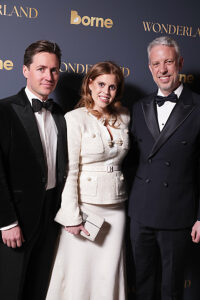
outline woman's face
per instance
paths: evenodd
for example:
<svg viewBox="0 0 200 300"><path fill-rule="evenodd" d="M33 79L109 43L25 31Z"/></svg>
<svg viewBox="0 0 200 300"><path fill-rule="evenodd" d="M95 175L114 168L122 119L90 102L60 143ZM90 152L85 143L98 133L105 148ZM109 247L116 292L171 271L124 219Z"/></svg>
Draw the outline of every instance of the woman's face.
<svg viewBox="0 0 200 300"><path fill-rule="evenodd" d="M90 80L89 87L94 104L93 108L101 113L105 113L107 109L108 106L112 103L115 98L117 90L117 85L116 76L113 74L102 74L104 75L100 75L93 80Z"/></svg>

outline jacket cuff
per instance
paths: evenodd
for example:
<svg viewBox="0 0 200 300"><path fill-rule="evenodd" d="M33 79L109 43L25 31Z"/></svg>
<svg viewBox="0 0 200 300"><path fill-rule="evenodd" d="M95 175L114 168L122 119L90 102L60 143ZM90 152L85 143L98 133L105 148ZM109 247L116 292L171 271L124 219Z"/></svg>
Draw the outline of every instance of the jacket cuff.
<svg viewBox="0 0 200 300"><path fill-rule="evenodd" d="M60 209L57 214L54 220L58 223L64 226L76 226L81 224L82 222L82 217L80 215L76 216L70 216L65 213Z"/></svg>

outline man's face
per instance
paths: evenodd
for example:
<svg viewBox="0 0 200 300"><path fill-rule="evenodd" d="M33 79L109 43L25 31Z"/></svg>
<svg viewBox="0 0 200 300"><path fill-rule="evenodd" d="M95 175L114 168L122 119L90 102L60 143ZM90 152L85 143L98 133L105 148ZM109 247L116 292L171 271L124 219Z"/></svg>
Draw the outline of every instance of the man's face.
<svg viewBox="0 0 200 300"><path fill-rule="evenodd" d="M149 59L149 67L155 82L165 96L169 95L169 94L179 86L179 71L181 70L183 63L183 59L182 57L178 59L176 52L174 47L171 47L163 45L156 45L151 49Z"/></svg>
<svg viewBox="0 0 200 300"><path fill-rule="evenodd" d="M23 73L25 77L27 80L27 86L29 89L34 95L42 100L47 100L48 96L55 88L57 84L59 77L59 62L57 57L55 54L46 52L42 52L33 56L33 60L29 67L28 67L24 65L23 68Z"/></svg>

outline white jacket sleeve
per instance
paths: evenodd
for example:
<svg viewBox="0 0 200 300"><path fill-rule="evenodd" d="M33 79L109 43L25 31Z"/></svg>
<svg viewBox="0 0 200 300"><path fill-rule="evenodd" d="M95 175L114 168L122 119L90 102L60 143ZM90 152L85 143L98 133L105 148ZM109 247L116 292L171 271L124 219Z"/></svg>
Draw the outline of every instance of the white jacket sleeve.
<svg viewBox="0 0 200 300"><path fill-rule="evenodd" d="M76 113L73 111L66 114L65 117L67 125L67 132L68 154L68 167L67 178L65 186L62 195L61 207L58 212L55 218L55 221L65 226L74 226L78 225L82 222L82 218L80 215L80 211L78 201L78 184L79 164L81 148L81 135L80 120L76 117Z"/></svg>

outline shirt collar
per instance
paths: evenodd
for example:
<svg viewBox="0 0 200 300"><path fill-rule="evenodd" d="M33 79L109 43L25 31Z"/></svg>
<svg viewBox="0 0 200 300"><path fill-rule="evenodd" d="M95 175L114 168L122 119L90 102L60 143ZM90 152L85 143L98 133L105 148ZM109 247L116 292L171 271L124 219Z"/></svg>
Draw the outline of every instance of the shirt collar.
<svg viewBox="0 0 200 300"><path fill-rule="evenodd" d="M177 89L173 91L177 96L177 98L179 98L182 92L183 88L183 84L181 83ZM164 96L164 95L161 91L159 87L157 95L160 96Z"/></svg>
<svg viewBox="0 0 200 300"><path fill-rule="evenodd" d="M41 99L37 97L29 90L27 86L26 85L25 92L27 96L29 101L30 101L30 102L32 106L32 100L33 98L37 98L38 99L42 102L42 99Z"/></svg>

